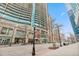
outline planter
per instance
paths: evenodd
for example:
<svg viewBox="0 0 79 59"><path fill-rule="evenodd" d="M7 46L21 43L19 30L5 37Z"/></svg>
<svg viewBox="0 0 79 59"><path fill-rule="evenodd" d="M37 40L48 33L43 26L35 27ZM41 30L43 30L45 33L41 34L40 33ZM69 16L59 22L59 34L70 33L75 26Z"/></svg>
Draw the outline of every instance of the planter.
<svg viewBox="0 0 79 59"><path fill-rule="evenodd" d="M49 49L55 49L53 50L60 48L58 47L49 47Z"/></svg>

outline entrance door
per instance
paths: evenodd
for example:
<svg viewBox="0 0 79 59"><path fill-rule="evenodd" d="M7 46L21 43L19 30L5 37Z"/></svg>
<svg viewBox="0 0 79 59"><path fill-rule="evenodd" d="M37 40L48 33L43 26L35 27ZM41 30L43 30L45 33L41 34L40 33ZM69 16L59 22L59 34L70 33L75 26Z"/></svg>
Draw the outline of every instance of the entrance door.
<svg viewBox="0 0 79 59"><path fill-rule="evenodd" d="M15 38L15 44L24 43L24 38Z"/></svg>
<svg viewBox="0 0 79 59"><path fill-rule="evenodd" d="M19 38L15 38L15 44L19 44Z"/></svg>

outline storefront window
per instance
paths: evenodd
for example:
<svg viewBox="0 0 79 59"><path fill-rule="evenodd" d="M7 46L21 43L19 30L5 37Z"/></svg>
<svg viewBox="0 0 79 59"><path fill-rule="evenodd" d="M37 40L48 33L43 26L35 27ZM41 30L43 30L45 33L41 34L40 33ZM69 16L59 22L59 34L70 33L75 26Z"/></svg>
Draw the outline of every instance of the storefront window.
<svg viewBox="0 0 79 59"><path fill-rule="evenodd" d="M2 34L7 34L6 31L7 33L7 28L3 27L1 33Z"/></svg>
<svg viewBox="0 0 79 59"><path fill-rule="evenodd" d="M41 36L42 38L46 38L45 31L41 31Z"/></svg>
<svg viewBox="0 0 79 59"><path fill-rule="evenodd" d="M12 35L13 34L13 30L11 29L9 29L8 32L9 35Z"/></svg>
<svg viewBox="0 0 79 59"><path fill-rule="evenodd" d="M23 31L17 30L16 35L14 35L18 38L24 38L25 36L25 32Z"/></svg>
<svg viewBox="0 0 79 59"><path fill-rule="evenodd" d="M3 27L1 30L1 34L12 35L13 34L13 30L9 28Z"/></svg>

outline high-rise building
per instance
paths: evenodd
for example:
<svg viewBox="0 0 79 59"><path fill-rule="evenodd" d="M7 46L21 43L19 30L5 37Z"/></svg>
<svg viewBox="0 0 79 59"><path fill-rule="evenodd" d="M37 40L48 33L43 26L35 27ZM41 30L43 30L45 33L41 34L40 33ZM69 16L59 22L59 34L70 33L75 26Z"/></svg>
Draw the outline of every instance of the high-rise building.
<svg viewBox="0 0 79 59"><path fill-rule="evenodd" d="M9 43L9 42L13 43L17 43L22 42L20 43L26 42L24 43L32 42L33 36L33 30L31 25L32 19L31 21L32 17L32 8L33 10L32 6L33 7L32 3L0 3L0 42L2 43L6 42ZM35 28L36 26L35 31L36 36L35 37L36 41L42 42L46 42L47 40L47 32L46 28L47 24L47 13L48 15L47 10L47 4L43 3L45 4L41 3L38 3L40 4L36 3L35 6Z"/></svg>
<svg viewBox="0 0 79 59"><path fill-rule="evenodd" d="M71 4L66 4L67 9L70 20L73 28L73 30L75 34L77 41L79 41L79 4L77 3L69 3Z"/></svg>
<svg viewBox="0 0 79 59"><path fill-rule="evenodd" d="M52 25L53 27L52 20L51 16L48 16L47 22L47 26L48 36L48 42L52 42L53 40L53 30L52 32L53 28Z"/></svg>

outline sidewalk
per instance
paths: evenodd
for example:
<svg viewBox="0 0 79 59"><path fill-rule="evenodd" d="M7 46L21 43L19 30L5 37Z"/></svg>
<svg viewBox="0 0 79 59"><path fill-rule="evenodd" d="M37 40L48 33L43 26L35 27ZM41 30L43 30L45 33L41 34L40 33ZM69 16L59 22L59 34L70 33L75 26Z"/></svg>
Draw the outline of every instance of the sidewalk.
<svg viewBox="0 0 79 59"><path fill-rule="evenodd" d="M21 46L23 45L19 46L21 45L15 46L17 45L12 45L11 47L7 46L9 47L1 47L0 50L0 56L31 56L32 54L32 49L33 45L25 45ZM36 55L38 55L42 54L43 51L47 49L48 51L48 47L53 44L37 44L35 45Z"/></svg>
<svg viewBox="0 0 79 59"><path fill-rule="evenodd" d="M39 44L35 45L36 55L37 56L79 56L79 43L74 43L76 44L73 44L66 46L61 47L55 50L49 49L47 48L53 45L51 44ZM4 47L0 48L0 56L31 56L32 54L32 47L34 46L30 45L17 46L14 45L10 47Z"/></svg>
<svg viewBox="0 0 79 59"><path fill-rule="evenodd" d="M74 43L76 44L72 44L68 46L60 47L60 48L56 50L52 50L42 55L43 56L79 56L79 43ZM40 55L41 55L41 54L40 53Z"/></svg>

